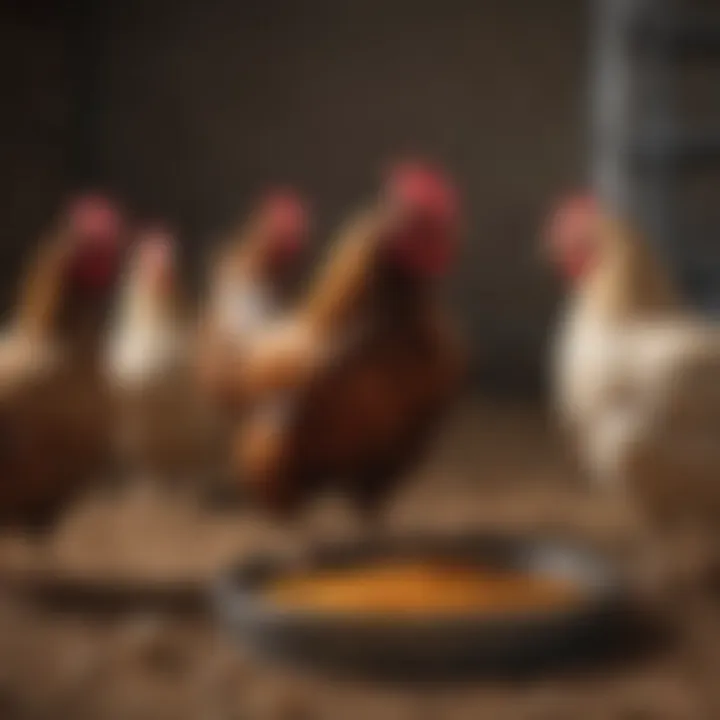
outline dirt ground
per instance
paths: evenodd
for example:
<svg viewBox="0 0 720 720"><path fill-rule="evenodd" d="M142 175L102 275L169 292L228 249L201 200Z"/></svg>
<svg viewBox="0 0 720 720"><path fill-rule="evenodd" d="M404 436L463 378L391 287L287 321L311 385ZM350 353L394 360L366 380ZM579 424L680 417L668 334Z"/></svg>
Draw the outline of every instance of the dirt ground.
<svg viewBox="0 0 720 720"><path fill-rule="evenodd" d="M333 680L314 674L271 666L232 644L207 614L138 606L125 612L97 613L91 604L61 611L7 589L0 597L0 712L1 720L165 720L322 720L387 719L448 720L478 718L503 720L711 720L720 717L719 671L720 613L709 594L670 605L657 603L673 637L608 665L533 679L480 681L462 685L410 687ZM428 462L389 507L385 523L393 533L418 528L442 533L482 528L565 530L601 543L611 552L624 552L635 531L632 516L622 504L594 496L576 479L542 411L520 405L474 404L459 412ZM227 562L260 549L291 546L361 531L349 510L336 498L321 503L292 528L282 528L247 509L218 515L140 486L118 496L89 499L73 509L56 533L43 540L8 535L0 539L0 576L55 578L58 582L156 585L172 582L199 589Z"/></svg>

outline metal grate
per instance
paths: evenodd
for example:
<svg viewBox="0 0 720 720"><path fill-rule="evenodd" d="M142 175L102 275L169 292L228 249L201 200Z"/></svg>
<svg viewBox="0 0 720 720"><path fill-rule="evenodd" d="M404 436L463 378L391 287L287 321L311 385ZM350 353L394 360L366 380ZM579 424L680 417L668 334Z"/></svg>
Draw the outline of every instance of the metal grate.
<svg viewBox="0 0 720 720"><path fill-rule="evenodd" d="M717 173L715 201L704 204L705 209L720 205L720 117L717 130L688 123L681 117L678 96L683 79L682 69L690 63L716 64L718 73L715 92L720 96L720 8L698 10L676 0L594 0L594 50L592 120L593 182L598 193L609 205L639 221L675 270L680 283L699 304L720 311L720 255L717 242L707 242L708 238L720 237L720 216L714 220L711 212L705 220L683 206L683 189L701 174Z"/></svg>

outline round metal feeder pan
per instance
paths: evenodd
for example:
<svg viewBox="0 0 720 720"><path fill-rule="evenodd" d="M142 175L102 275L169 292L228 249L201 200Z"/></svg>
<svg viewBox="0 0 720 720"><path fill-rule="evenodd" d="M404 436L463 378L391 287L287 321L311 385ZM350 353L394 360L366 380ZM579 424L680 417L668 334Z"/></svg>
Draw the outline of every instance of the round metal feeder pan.
<svg viewBox="0 0 720 720"><path fill-rule="evenodd" d="M421 537L385 539L314 548L300 558L258 557L242 562L222 575L213 586L213 603L222 624L239 643L274 659L343 675L359 675L395 680L466 679L483 674L535 673L569 665L573 667L606 655L624 634L627 600L620 574L605 557L577 541L556 538L478 535L459 539ZM342 568L381 558L410 558L415 557L449 559L568 580L579 586L581 599L569 607L528 612L489 613L485 612L446 615L394 617L373 614L313 612L274 605L263 593L267 586L282 575L310 569Z"/></svg>

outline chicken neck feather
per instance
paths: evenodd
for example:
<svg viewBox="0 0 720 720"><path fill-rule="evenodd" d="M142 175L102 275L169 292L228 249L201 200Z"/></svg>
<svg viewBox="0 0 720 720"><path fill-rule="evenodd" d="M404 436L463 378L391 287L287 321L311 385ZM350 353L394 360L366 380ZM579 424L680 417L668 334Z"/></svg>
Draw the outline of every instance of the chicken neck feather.
<svg viewBox="0 0 720 720"><path fill-rule="evenodd" d="M585 307L601 319L614 322L665 315L682 310L682 300L666 269L638 232L626 224L610 219L604 219L601 228L602 240L601 255L595 268L581 290L582 301Z"/></svg>

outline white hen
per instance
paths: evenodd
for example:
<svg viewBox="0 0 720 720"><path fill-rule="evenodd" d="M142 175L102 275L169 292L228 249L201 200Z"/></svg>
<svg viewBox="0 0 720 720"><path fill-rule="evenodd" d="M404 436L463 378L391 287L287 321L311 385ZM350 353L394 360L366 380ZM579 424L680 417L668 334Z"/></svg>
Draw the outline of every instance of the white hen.
<svg viewBox="0 0 720 720"><path fill-rule="evenodd" d="M128 266L125 283L108 343L107 366L118 415L116 441L121 456L133 472L148 474L156 479L178 481L194 480L209 473L217 439L214 418L197 385L194 372L195 339L193 325L184 317L178 292L173 237L163 230L150 230L142 234Z"/></svg>
<svg viewBox="0 0 720 720"><path fill-rule="evenodd" d="M581 461L596 483L629 492L655 523L713 525L720 515L720 328L691 315L683 306L663 268L637 234L621 224L603 220L594 205L586 200L565 205L555 217L548 238L555 260L577 281L557 338L555 365L555 394L561 419L573 435Z"/></svg>
<svg viewBox="0 0 720 720"><path fill-rule="evenodd" d="M270 322L275 322L287 308L287 297L300 252L305 244L308 228L307 210L301 199L290 191L273 192L262 200L247 222L241 224L227 243L223 244L212 265L209 280L208 296L203 314L203 327L199 361L200 376L208 393L223 405L235 406L238 402L234 388L236 367L254 346L258 338L265 335Z"/></svg>

